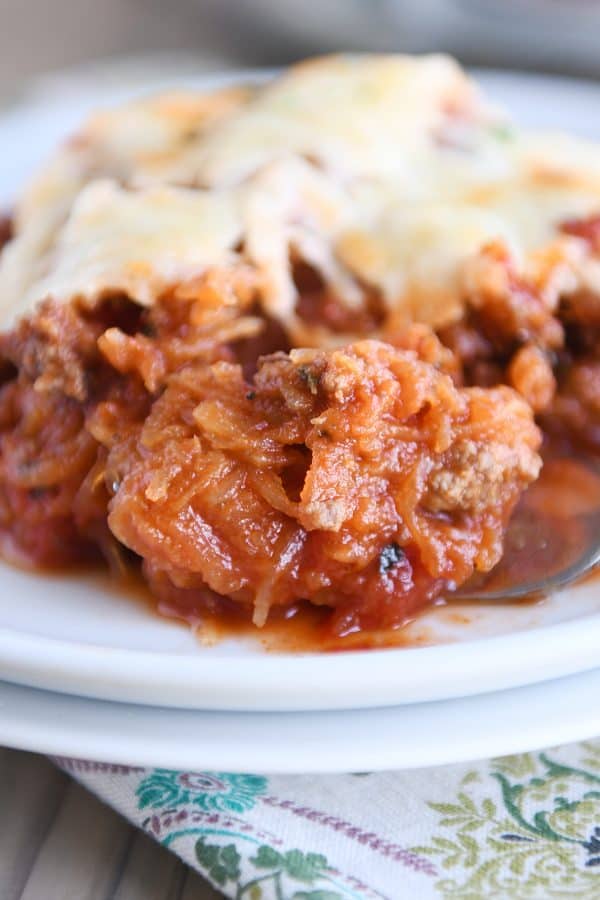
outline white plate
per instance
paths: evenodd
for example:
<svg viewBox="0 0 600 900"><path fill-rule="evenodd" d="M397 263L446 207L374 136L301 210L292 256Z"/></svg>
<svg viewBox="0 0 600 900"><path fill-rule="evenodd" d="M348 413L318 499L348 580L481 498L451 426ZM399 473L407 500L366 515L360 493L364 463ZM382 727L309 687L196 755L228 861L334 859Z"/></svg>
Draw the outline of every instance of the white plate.
<svg viewBox="0 0 600 900"><path fill-rule="evenodd" d="M408 769L447 764L527 751L594 737L600 734L600 670L538 685L474 697L389 708L340 712L264 713L203 712L137 706L73 697L0 682L0 744L95 761L179 769L304 774Z"/></svg>
<svg viewBox="0 0 600 900"><path fill-rule="evenodd" d="M409 628L413 644L439 644L411 649L297 656L264 654L257 645L232 641L205 649L184 626L164 621L98 579L38 577L0 566L0 678L69 693L129 702L227 710L297 710L340 709L391 705L462 696L528 684L591 669L600 662L600 581L566 591L539 606L434 609ZM131 94L126 87L104 93L80 78L70 92L53 92L0 118L1 173L0 196L9 196L62 135L73 127L90 108ZM564 127L600 138L600 86L574 81L513 74L489 73L480 77L496 100L510 108L518 120L539 126Z"/></svg>
<svg viewBox="0 0 600 900"><path fill-rule="evenodd" d="M600 662L600 581L558 595L539 605L452 607L431 610L407 629L415 644L435 641L437 645L402 649L324 654L265 654L256 644L231 641L204 648L188 627L159 618L146 605L119 594L109 579L74 577L43 577L0 566L0 678L65 692L109 699L168 706L228 710L307 710L356 708L441 699L512 687L591 669Z"/></svg>

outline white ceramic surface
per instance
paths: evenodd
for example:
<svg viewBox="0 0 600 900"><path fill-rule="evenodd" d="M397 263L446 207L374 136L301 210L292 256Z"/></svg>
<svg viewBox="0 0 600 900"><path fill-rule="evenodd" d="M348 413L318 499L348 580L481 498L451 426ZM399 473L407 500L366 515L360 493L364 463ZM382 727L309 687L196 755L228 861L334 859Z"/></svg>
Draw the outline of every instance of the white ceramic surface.
<svg viewBox="0 0 600 900"><path fill-rule="evenodd" d="M452 607L431 610L408 628L415 646L405 649L304 655L263 653L257 644L231 640L206 648L185 625L161 619L144 604L120 595L108 579L36 576L0 566L0 678L64 692L137 703L225 710L303 710L355 708L434 700L512 687L593 668L600 659L600 582L558 595L540 605Z"/></svg>
<svg viewBox="0 0 600 900"><path fill-rule="evenodd" d="M435 608L409 627L413 649L313 655L266 655L257 644L230 641L211 648L204 647L185 626L160 619L101 579L39 577L0 565L0 677L24 684L110 700L181 707L229 710L307 710L373 707L442 699L514 687L591 669L600 663L600 580L565 592L538 606L491 606ZM0 118L0 196L9 198L62 134L73 128L87 109L140 92L140 85L102 90L85 79L61 82L61 90L51 90ZM518 121L549 127L563 126L600 139L600 85L514 74L488 73L481 77L497 100L512 109ZM173 79L160 76L143 83L153 89Z"/></svg>
<svg viewBox="0 0 600 900"><path fill-rule="evenodd" d="M381 709L329 712L283 713L237 713L179 710L130 705L73 697L0 682L0 744L41 752L106 762L182 769L277 773L353 772L415 768L454 763L532 750L595 737L600 733L600 670L537 685L474 697Z"/></svg>

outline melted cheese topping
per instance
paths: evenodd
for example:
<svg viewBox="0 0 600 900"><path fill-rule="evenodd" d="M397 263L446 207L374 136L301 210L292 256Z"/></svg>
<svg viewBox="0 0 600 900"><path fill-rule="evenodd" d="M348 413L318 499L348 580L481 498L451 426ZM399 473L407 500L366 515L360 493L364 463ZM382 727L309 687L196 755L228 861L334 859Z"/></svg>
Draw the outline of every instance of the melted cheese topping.
<svg viewBox="0 0 600 900"><path fill-rule="evenodd" d="M517 134L481 97L476 87L455 62L445 57L336 56L297 65L264 87L230 89L210 94L172 94L96 115L60 152L31 185L16 210L16 234L0 260L0 312L6 325L47 297L92 303L106 294L124 292L141 304L150 304L170 286L196 277L209 267L251 264L261 273L265 309L288 325L295 320L296 291L291 270L290 256L310 262L350 309L361 306L365 285L379 293L390 312L438 327L457 318L462 312L461 280L464 263L488 241L502 239L521 268L531 265L530 256L552 241L572 260L577 239L558 235L563 220L600 212L600 149L592 144L559 135Z"/></svg>
<svg viewBox="0 0 600 900"><path fill-rule="evenodd" d="M234 195L169 187L154 187L142 193L125 190L111 181L90 182L79 194L53 251L48 274L27 291L24 302L29 307L42 295L86 299L100 297L107 289L134 297L142 305L148 305L170 286L196 278L209 267L231 264L235 256L233 249L241 237L241 222Z"/></svg>

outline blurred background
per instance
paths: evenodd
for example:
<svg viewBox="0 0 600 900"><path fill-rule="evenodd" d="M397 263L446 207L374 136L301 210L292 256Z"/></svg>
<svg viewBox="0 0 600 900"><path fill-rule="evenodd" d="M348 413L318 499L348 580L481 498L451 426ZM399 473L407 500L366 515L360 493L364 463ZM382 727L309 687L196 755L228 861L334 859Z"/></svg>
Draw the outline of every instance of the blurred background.
<svg viewBox="0 0 600 900"><path fill-rule="evenodd" d="M221 64L279 64L312 53L335 49L357 49L448 50L470 64L517 67L600 77L600 0L170 0L0 0L0 96L14 93L36 75L107 57L146 57L160 51L164 59L176 57L182 64L192 60L213 68Z"/></svg>

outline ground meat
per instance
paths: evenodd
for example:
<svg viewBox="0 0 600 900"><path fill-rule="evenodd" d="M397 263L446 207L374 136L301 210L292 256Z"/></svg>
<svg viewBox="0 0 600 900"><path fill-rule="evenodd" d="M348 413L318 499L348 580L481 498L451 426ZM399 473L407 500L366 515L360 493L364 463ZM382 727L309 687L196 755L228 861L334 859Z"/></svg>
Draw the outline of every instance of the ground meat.
<svg viewBox="0 0 600 900"><path fill-rule="evenodd" d="M97 340L103 330L101 321L85 319L75 306L46 301L40 305L34 316L23 319L12 332L0 334L0 357L10 362L18 369L21 379L27 380L39 392L59 391L67 397L83 402L87 399L91 372L98 362Z"/></svg>
<svg viewBox="0 0 600 900"><path fill-rule="evenodd" d="M110 504L109 526L118 539L146 560L146 573L157 592L172 598L174 588L184 592L189 607L190 592L197 591L199 606L211 591L254 609L255 624L263 624L272 605L288 605L300 599L335 608L337 630L394 626L432 599L445 585L463 582L475 568L486 570L499 559L503 529L521 490L537 475L539 435L526 405L511 391L456 390L451 380L412 354L373 340L330 351L297 350L263 359L251 384L245 381L239 366L221 362L209 367L187 368L172 379L145 422L133 453L131 441L111 445L106 471L118 487ZM473 465L476 473L471 484L465 488L465 471Z"/></svg>
<svg viewBox="0 0 600 900"><path fill-rule="evenodd" d="M79 533L72 513L77 491L96 459L97 445L84 428L84 414L78 402L56 393L37 393L32 386L11 382L0 390L0 540L4 552L9 558L44 566L59 566L93 558L96 552L92 543Z"/></svg>
<svg viewBox="0 0 600 900"><path fill-rule="evenodd" d="M493 503L501 504L516 477L526 484L536 479L542 463L531 452L531 447L528 443L487 441L481 433L478 440L469 437L459 439L448 454L436 463L430 474L426 504L428 508L436 511L455 512L462 510L482 513ZM473 431L476 423L488 426L496 408L505 423L513 413L515 423L524 421L523 406L507 389L501 387L492 391L473 391L470 398Z"/></svg>
<svg viewBox="0 0 600 900"><path fill-rule="evenodd" d="M530 267L529 279L517 274L515 265L506 248L497 243L487 246L465 267L465 314L462 320L440 331L439 338L452 352L459 365L458 379L466 384L490 387L504 383L513 386L538 414L545 429L596 450L600 444L600 382L597 371L600 366L600 260L597 256L600 245L600 216L564 224L561 231L584 242L587 248L582 255L580 244L577 253L558 245L550 245L538 254ZM578 263L575 269L568 268L573 259Z"/></svg>
<svg viewBox="0 0 600 900"><path fill-rule="evenodd" d="M508 381L529 404L536 413L548 409L553 399L556 388L556 382L551 365L546 354L537 346L533 344L526 344L515 353L511 360L507 371Z"/></svg>
<svg viewBox="0 0 600 900"><path fill-rule="evenodd" d="M5 554L39 565L70 564L102 555L118 567L126 548L141 557L144 575L157 598L197 613L230 605L251 612L257 625L264 623L272 606L289 607L301 599L332 610L331 627L338 633L395 626L476 571L488 571L500 558L507 521L520 494L538 474L540 434L533 423L533 411L546 431L562 433L600 451L600 293L594 286L598 247L595 220L562 228L587 268L556 276L560 251L551 247L525 273L500 243L487 246L464 268L464 318L436 334L420 323L408 326L384 312L380 298L365 288L364 310L342 305L308 267L297 267L300 325L317 349L289 347L293 336L261 313L259 277L244 267L208 274L192 283L172 289L148 310L121 296L107 297L93 309L47 301L0 340L0 541ZM347 343L349 332L377 335L378 339Z"/></svg>
<svg viewBox="0 0 600 900"><path fill-rule="evenodd" d="M503 243L496 243L487 246L469 262L465 269L464 284L469 312L477 328L491 344L497 353L509 352L515 345L530 342L552 349L562 346L564 339L562 324L553 315L553 306L534 285L518 275L510 255Z"/></svg>
<svg viewBox="0 0 600 900"><path fill-rule="evenodd" d="M164 386L168 375L190 364L210 363L221 358L234 358L228 345L257 337L263 329L264 323L255 316L245 314L251 309L254 297L254 277L249 270L243 268L225 277L223 273L211 272L201 279L178 289L145 312L135 332L131 334L119 327L112 327L104 330L98 341L99 350L113 368L124 375L134 373L140 377L149 393L154 394Z"/></svg>
<svg viewBox="0 0 600 900"><path fill-rule="evenodd" d="M337 335L374 334L384 321L384 310L382 301L377 291L361 286L362 299L359 305L344 303L342 297L333 290L316 270L305 262L295 261L293 267L293 278L298 294L296 309L298 320L292 331L292 337L312 346L317 342L321 344Z"/></svg>
<svg viewBox="0 0 600 900"><path fill-rule="evenodd" d="M600 293L596 293L588 289L582 289L571 295L563 298L559 314L567 330L567 343L590 347L597 346L600 339Z"/></svg>
<svg viewBox="0 0 600 900"><path fill-rule="evenodd" d="M6 555L28 564L54 567L84 561L103 553L113 563L119 554L107 524L107 506L110 496L106 472L106 449L118 436L121 441L143 422L169 373L185 366L191 357L199 364L234 358L228 342L255 334L261 324L240 312L252 303L251 289L241 273L225 287L210 273L207 278L145 310L123 297L108 298L93 310L47 301L10 331L0 335L0 377L4 382L0 392L0 542Z"/></svg>
<svg viewBox="0 0 600 900"><path fill-rule="evenodd" d="M108 495L104 485L105 459L106 453L99 439L106 441L117 434L124 435L130 425L141 423L148 412L151 399L137 378L119 378L105 364L94 371L94 389L84 403L55 388L40 388L23 374L8 380L0 390L0 541L7 555L25 564L54 568L99 558L100 553L114 560L114 540L106 526Z"/></svg>
<svg viewBox="0 0 600 900"><path fill-rule="evenodd" d="M392 317L387 323L382 333L382 339L398 349L412 351L422 360L432 365L438 370L450 376L456 384L460 384L462 380L462 369L460 356L442 342L428 326L418 323L397 325Z"/></svg>
<svg viewBox="0 0 600 900"><path fill-rule="evenodd" d="M559 383L559 388L553 403L542 420L543 427L555 435L566 435L593 452L600 453L600 359L596 357L578 360L569 364Z"/></svg>

